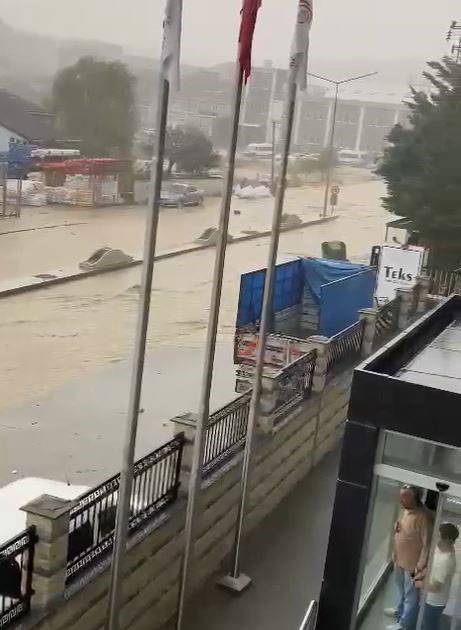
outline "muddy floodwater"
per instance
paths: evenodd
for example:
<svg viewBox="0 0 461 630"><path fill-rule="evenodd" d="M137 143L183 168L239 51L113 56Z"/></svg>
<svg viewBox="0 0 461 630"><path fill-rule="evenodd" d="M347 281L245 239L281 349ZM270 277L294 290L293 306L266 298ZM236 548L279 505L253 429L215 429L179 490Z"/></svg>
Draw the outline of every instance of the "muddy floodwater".
<svg viewBox="0 0 461 630"><path fill-rule="evenodd" d="M1 361L0 384L0 485L20 476L37 475L91 485L117 469L125 424L130 365L139 295L140 266L40 290L0 300L0 333ZM143 409L137 451L145 454L173 433L168 418L182 411L196 409L209 307L214 252L213 248L156 263ZM111 245L136 255L141 253L145 210L136 208L95 211L47 209L26 212L22 221L26 231L0 235L0 279L11 278L74 265L102 245ZM379 205L384 186L377 180L351 182L343 188L338 216L334 222L281 234L280 255L319 255L323 240L337 239L346 241L349 258L367 261L371 246L382 241L387 214ZM214 386L214 405L222 404L233 397L232 348L240 275L266 265L268 237L229 246L225 268ZM216 225L219 200L208 200L204 208L162 212L159 241L160 252L186 245L209 225ZM234 215L230 230L262 229L270 223L272 200L237 202L241 214ZM286 209L308 219L319 215L314 206L321 202L321 190L289 189ZM0 224L2 232L15 229L11 221ZM54 224L64 227L33 229Z"/></svg>

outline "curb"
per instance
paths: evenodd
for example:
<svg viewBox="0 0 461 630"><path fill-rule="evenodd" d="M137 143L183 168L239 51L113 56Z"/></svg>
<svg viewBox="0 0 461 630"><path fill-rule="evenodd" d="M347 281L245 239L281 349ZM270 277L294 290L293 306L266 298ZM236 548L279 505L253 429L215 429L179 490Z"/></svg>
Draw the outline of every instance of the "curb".
<svg viewBox="0 0 461 630"><path fill-rule="evenodd" d="M118 266L103 269L87 270L82 270L78 269L66 272L60 271L52 271L40 275L52 277L45 277L27 276L22 283L19 279L11 281L0 282L0 298L15 295L29 291L83 279L94 276L138 266L142 264L142 259L136 259ZM177 250L173 250L162 253L155 257L155 261L161 261L216 247L213 245L203 244ZM283 229L282 233L298 230L308 227L330 222L336 220L338 216L332 216L305 222L295 226ZM267 231L236 237L228 243L228 247L239 243L266 237L271 235L271 229Z"/></svg>

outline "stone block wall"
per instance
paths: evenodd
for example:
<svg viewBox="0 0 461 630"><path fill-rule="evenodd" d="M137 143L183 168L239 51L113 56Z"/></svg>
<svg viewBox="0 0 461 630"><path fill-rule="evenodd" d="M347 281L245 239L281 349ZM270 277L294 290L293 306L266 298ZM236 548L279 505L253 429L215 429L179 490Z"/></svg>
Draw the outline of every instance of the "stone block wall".
<svg viewBox="0 0 461 630"><path fill-rule="evenodd" d="M326 453L335 447L340 436L345 418L351 377L349 373L336 378L326 386L323 394L316 394L295 409L276 426L270 434L259 433L257 440L250 480L249 506L246 519L246 531L257 526ZM183 541L186 499L183 494L159 521L133 540L127 558L127 576L125 582L123 617L123 627L135 630L153 630L162 628L174 614L178 593L178 583ZM196 588L218 570L226 571L226 559L232 548L237 508L242 455L240 454L203 483L201 501L201 516L196 547L196 561L194 573ZM103 628L106 616L109 581L109 569L107 560L99 569L99 574L72 586L61 601L32 626L45 630L99 630Z"/></svg>

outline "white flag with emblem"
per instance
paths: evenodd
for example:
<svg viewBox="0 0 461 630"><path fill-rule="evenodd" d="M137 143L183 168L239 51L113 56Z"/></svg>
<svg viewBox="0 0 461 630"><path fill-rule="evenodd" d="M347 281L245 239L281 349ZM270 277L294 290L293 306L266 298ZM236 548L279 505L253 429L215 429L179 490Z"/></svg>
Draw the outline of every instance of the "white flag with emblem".
<svg viewBox="0 0 461 630"><path fill-rule="evenodd" d="M313 0L299 0L296 26L291 49L290 67L296 69L296 73L295 80L298 86L301 90L305 90L307 86L307 77L308 55L310 30L313 18Z"/></svg>
<svg viewBox="0 0 461 630"><path fill-rule="evenodd" d="M164 79L168 81L172 89L179 89L180 77L180 59L181 41L183 0L167 0L165 13L163 39L161 58L161 74Z"/></svg>

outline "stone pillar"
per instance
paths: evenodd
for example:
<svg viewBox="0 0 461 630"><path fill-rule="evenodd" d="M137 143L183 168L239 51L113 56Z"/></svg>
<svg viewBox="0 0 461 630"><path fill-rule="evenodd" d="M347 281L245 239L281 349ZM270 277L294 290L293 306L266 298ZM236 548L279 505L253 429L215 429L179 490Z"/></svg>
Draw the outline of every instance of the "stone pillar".
<svg viewBox="0 0 461 630"><path fill-rule="evenodd" d="M27 527L35 526L38 539L35 547L32 586L34 593L32 601L32 605L42 610L47 610L57 601L62 598L65 588L66 571L68 547L70 511L75 502L44 494L21 508L27 515Z"/></svg>
<svg viewBox="0 0 461 630"><path fill-rule="evenodd" d="M314 372L312 391L319 393L324 390L326 383L328 363L329 340L327 337L316 335L308 338L310 349L316 349L317 354Z"/></svg>
<svg viewBox="0 0 461 630"><path fill-rule="evenodd" d="M378 315L378 310L373 308L359 309L360 320L365 320L363 339L362 337L361 356L364 358L370 356L373 352L374 341L376 333L376 326Z"/></svg>
<svg viewBox="0 0 461 630"><path fill-rule="evenodd" d="M174 425L174 436L184 432L185 438L181 462L180 481L180 492L187 495L188 491L190 477L191 473L194 447L198 416L195 413L187 412L171 419L171 421Z"/></svg>
<svg viewBox="0 0 461 630"><path fill-rule="evenodd" d="M422 276L417 276L417 280L419 287L419 297L416 310L417 314L422 314L426 312L427 308L427 304L431 280L428 276L424 276L420 275Z"/></svg>
<svg viewBox="0 0 461 630"><path fill-rule="evenodd" d="M396 288L396 297L400 298L399 310L398 319L398 330L404 330L408 326L410 317L410 313L412 304L413 296L413 290L410 288Z"/></svg>
<svg viewBox="0 0 461 630"><path fill-rule="evenodd" d="M264 433L271 433L274 426L274 413L276 409L279 387L279 385L276 378L263 375L258 420L258 428Z"/></svg>

